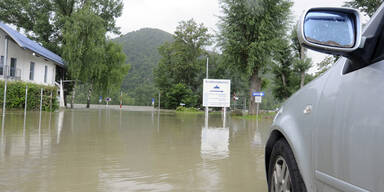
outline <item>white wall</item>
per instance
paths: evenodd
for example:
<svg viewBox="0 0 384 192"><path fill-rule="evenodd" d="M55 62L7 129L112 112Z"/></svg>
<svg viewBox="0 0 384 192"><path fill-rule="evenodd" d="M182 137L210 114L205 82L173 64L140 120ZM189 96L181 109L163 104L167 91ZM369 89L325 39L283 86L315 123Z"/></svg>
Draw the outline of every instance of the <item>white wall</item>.
<svg viewBox="0 0 384 192"><path fill-rule="evenodd" d="M8 40L8 52L7 65L10 66L10 62L11 58L16 58L17 60L16 64L16 68L21 69L21 80L27 82L45 85L54 85L55 80L56 66L52 61L43 58L42 56L38 57L32 55L33 53L20 47L12 40ZM0 29L0 56L4 56L5 38L5 33ZM29 80L30 65L31 61L35 63L34 74L34 80ZM47 75L47 81L48 82L44 83L44 78L45 66L49 67L48 68ZM0 76L1 80L5 77Z"/></svg>

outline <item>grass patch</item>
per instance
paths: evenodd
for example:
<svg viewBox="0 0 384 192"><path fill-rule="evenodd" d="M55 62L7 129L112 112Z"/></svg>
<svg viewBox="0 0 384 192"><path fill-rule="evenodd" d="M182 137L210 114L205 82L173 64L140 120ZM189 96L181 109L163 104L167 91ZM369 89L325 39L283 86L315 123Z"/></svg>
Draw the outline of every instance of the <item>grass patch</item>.
<svg viewBox="0 0 384 192"><path fill-rule="evenodd" d="M196 108L190 107L192 108L181 106L180 106L176 108L176 112L181 113L193 113L197 114L204 113L204 111L202 111Z"/></svg>
<svg viewBox="0 0 384 192"><path fill-rule="evenodd" d="M274 115L275 117L276 112L261 112L263 113L259 113L258 118L259 119L273 119ZM233 115L234 118L245 119L256 119L257 117L257 115Z"/></svg>

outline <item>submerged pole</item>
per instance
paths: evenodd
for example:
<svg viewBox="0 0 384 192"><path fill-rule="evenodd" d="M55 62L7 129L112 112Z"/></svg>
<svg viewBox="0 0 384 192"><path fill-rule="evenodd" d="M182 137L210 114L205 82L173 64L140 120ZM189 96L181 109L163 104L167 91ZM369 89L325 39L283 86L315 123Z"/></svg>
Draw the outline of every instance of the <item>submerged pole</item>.
<svg viewBox="0 0 384 192"><path fill-rule="evenodd" d="M28 85L26 85L25 96L25 103L24 116L26 116L27 108L28 101L27 103L28 95Z"/></svg>
<svg viewBox="0 0 384 192"><path fill-rule="evenodd" d="M4 85L4 89L3 106L3 121L4 123L4 119L6 107L6 100L7 86L8 70L7 64L8 56L8 39L6 36L5 40L5 44L3 65L3 69Z"/></svg>
<svg viewBox="0 0 384 192"><path fill-rule="evenodd" d="M43 92L43 88L41 88L41 92L40 103L40 114L42 110L42 106Z"/></svg>
<svg viewBox="0 0 384 192"><path fill-rule="evenodd" d="M209 78L208 71L209 57L207 57L206 68L206 79L208 79ZM206 117L208 115L209 109L206 105L205 110Z"/></svg>

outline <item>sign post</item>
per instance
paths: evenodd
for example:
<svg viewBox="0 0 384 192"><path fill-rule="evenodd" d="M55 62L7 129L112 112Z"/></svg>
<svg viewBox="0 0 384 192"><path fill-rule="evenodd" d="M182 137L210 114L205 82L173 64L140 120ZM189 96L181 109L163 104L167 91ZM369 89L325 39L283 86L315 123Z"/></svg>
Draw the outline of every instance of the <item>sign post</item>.
<svg viewBox="0 0 384 192"><path fill-rule="evenodd" d="M231 84L230 80L220 79L204 79L203 88L203 106L208 108L209 107L223 107L224 116L224 120L225 120L226 110L227 107L230 107L230 84Z"/></svg>
<svg viewBox="0 0 384 192"><path fill-rule="evenodd" d="M258 120L259 109L259 105L262 101L262 97L264 96L264 92L253 92L252 95L253 96L255 97L256 109L257 118Z"/></svg>

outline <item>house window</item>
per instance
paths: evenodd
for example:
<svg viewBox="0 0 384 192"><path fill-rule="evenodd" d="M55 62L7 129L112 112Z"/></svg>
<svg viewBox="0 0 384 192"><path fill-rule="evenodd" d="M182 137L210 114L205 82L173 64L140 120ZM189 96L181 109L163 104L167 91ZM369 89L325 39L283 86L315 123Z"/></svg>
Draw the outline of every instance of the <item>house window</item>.
<svg viewBox="0 0 384 192"><path fill-rule="evenodd" d="M4 56L1 56L0 63L0 75L3 75L4 61Z"/></svg>
<svg viewBox="0 0 384 192"><path fill-rule="evenodd" d="M35 64L36 63L32 62L30 63L30 67L29 80L34 80L34 70Z"/></svg>
<svg viewBox="0 0 384 192"><path fill-rule="evenodd" d="M48 68L49 67L45 66L44 80L44 83L47 83L47 78Z"/></svg>
<svg viewBox="0 0 384 192"><path fill-rule="evenodd" d="M15 58L11 58L10 71L10 75L11 77L15 77L16 73L16 65L17 59Z"/></svg>

